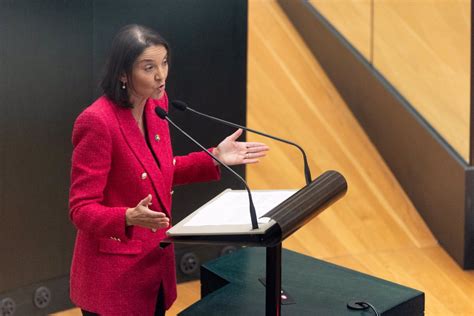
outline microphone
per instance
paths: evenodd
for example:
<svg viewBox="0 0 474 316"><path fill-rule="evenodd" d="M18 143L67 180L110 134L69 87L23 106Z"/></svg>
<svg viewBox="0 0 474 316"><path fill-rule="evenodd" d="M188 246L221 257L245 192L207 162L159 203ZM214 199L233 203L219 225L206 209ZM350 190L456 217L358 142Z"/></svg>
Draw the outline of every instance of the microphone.
<svg viewBox="0 0 474 316"><path fill-rule="evenodd" d="M304 169L306 184L311 183L312 179L310 169L308 164L306 155L303 149L297 144L290 141L286 140L261 132L228 121L202 113L189 107L185 102L177 100L173 100L175 101L171 101L171 105L175 108L182 111L188 110L199 115L224 124L230 126L238 128L266 137L297 147L303 155L304 165Z"/></svg>
<svg viewBox="0 0 474 316"><path fill-rule="evenodd" d="M246 189L248 193L250 208L250 214L252 226L253 229L259 229L258 225L257 220L255 208L252 198L251 192L245 180L238 174L228 166L219 160L215 155L210 152L203 146L187 133L178 126L168 117L168 113L160 107L156 107L155 110L156 114L162 119L166 120L171 124L179 131L192 141L205 152L213 159L237 177L244 184Z"/></svg>

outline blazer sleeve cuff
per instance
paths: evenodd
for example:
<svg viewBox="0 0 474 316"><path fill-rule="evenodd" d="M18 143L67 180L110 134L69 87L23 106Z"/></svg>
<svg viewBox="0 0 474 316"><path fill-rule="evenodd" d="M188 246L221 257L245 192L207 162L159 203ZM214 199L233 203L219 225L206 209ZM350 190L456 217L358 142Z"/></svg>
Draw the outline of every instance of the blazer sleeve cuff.
<svg viewBox="0 0 474 316"><path fill-rule="evenodd" d="M73 222L78 229L97 236L123 240L127 240L133 237L133 226L126 226L126 207L84 207L72 213L73 217Z"/></svg>

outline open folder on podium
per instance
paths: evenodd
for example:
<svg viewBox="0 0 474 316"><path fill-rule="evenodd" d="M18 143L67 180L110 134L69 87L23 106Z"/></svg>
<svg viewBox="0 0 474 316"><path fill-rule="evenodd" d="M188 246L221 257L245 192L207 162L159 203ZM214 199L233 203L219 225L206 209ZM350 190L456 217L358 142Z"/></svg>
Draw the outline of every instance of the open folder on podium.
<svg viewBox="0 0 474 316"><path fill-rule="evenodd" d="M254 231L252 229L247 191L227 189L221 193L195 211L173 227L168 232L168 236L193 235L211 235L249 233L260 234L273 224L272 219L264 216L272 209L298 191L296 190L252 190L253 201L255 206L259 229Z"/></svg>
<svg viewBox="0 0 474 316"><path fill-rule="evenodd" d="M347 188L347 184L343 176L335 171L327 171L309 184L298 190L264 190L252 191L258 222L258 228L253 230L250 221L249 203L245 191L235 190L226 190L195 211L172 228L167 231L168 238L161 243L179 242L184 243L234 244L252 246L269 247L278 245L283 240L345 194Z"/></svg>

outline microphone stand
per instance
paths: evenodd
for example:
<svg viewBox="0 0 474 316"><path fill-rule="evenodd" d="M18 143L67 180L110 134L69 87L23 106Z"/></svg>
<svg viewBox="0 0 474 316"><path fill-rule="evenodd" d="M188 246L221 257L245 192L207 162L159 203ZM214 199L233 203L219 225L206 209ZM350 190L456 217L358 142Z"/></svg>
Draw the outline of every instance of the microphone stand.
<svg viewBox="0 0 474 316"><path fill-rule="evenodd" d="M266 137L297 147L303 155L304 165L305 180L307 185L311 183L312 179L310 170L306 155L303 149L297 144L287 140L274 136L246 127L215 117L208 115L193 109L187 106L184 102L180 101L172 101L171 104L176 108L183 111L187 109L196 114L224 124L230 126L237 128L240 128L247 131Z"/></svg>
<svg viewBox="0 0 474 316"><path fill-rule="evenodd" d="M252 226L252 229L258 229L259 227L257 221L256 212L250 190L245 180L238 174L228 166L219 160L216 156L211 153L203 146L187 133L183 130L170 119L169 119L168 115L164 110L158 107L154 110L160 118L164 119L174 126L178 130L182 133L192 141L205 152L213 159L237 177L245 186L248 193L250 208L250 214Z"/></svg>

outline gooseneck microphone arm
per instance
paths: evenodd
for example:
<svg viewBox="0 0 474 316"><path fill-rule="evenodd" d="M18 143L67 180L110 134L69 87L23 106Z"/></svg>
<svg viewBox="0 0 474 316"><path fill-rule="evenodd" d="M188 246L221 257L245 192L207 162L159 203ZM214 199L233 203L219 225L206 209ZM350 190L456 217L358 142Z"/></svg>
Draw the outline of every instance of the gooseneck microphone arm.
<svg viewBox="0 0 474 316"><path fill-rule="evenodd" d="M214 160L229 171L239 179L244 184L246 189L248 193L250 208L250 214L252 226L253 229L258 229L259 227L257 221L256 212L252 197L251 192L245 180L238 174L228 166L217 158L215 155L210 152L203 146L187 133L183 130L170 119L169 120L168 113L160 107L156 107L155 110L156 114L162 119L164 119L167 121L188 138L193 142L205 152Z"/></svg>
<svg viewBox="0 0 474 316"><path fill-rule="evenodd" d="M215 117L208 115L193 109L188 106L182 101L175 100L170 103L177 109L183 111L188 110L199 115L232 127L244 129L245 130L266 137L297 147L303 155L304 165L304 169L306 184L310 184L312 180L311 174L309 166L306 155L303 149L297 144L287 140L274 136L246 127Z"/></svg>

